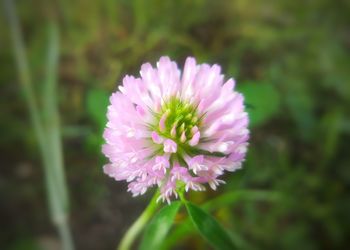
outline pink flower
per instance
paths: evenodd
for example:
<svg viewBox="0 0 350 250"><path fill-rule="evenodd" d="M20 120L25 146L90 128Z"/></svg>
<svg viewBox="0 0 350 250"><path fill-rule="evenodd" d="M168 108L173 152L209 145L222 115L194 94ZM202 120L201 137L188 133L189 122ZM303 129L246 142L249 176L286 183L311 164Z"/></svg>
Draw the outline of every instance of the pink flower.
<svg viewBox="0 0 350 250"><path fill-rule="evenodd" d="M108 120L104 135L106 142L103 146L103 152L109 159L110 163L104 166L104 172L117 180L126 180L129 184L128 189L135 196L145 193L151 186L159 186L161 194L159 199L170 202L171 196L178 197L177 191L179 187L183 187L187 190L203 191L207 183L214 191L220 183L225 183L218 178L226 171L233 171L240 168L247 150L249 134L247 113L244 111L243 96L234 90L235 81L231 78L225 82L219 65L196 64L195 58L187 58L182 74L175 62L171 61L168 57L161 57L155 69L148 63L142 65L140 73L142 77L124 76L123 85L111 96L107 114Z"/></svg>

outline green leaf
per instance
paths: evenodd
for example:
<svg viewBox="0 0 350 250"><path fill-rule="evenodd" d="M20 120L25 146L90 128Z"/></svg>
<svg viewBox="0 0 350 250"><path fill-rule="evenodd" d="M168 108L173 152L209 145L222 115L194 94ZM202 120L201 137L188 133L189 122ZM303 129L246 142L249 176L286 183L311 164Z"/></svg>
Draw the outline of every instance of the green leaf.
<svg viewBox="0 0 350 250"><path fill-rule="evenodd" d="M266 122L270 119L279 111L280 103L280 98L279 94L275 88L270 84L258 83L246 83L238 86L238 91L244 95L245 101L249 115L250 121L250 125L252 127L261 125Z"/></svg>
<svg viewBox="0 0 350 250"><path fill-rule="evenodd" d="M95 122L99 127L102 130L106 124L106 114L107 108L109 101L109 96L107 92L99 89L93 89L88 92L87 99L87 111L90 116Z"/></svg>
<svg viewBox="0 0 350 250"><path fill-rule="evenodd" d="M210 212L221 207L227 206L231 206L237 204L239 200L243 202L249 201L253 202L258 201L272 201L270 202L279 201L282 199L282 195L278 192L258 190L238 190L234 191L228 192L208 201L201 206L202 209L207 212ZM188 218L181 224L177 226L165 240L161 248L162 250L171 249L177 242L182 241L187 237L193 234L195 230L190 222L190 219ZM235 233L235 238L232 231L231 233L232 239L237 248L241 249L245 249L249 248L248 243L238 234L240 233ZM238 203L241 204L241 202Z"/></svg>
<svg viewBox="0 0 350 250"><path fill-rule="evenodd" d="M164 250L173 249L176 244L177 246L178 242L184 242L185 238L190 236L194 234L195 231L193 223L191 222L189 218L188 218L180 224L176 226L166 238L163 242L160 248L160 250Z"/></svg>
<svg viewBox="0 0 350 250"><path fill-rule="evenodd" d="M200 208L186 201L186 207L191 219L197 230L201 235L205 239L216 249L223 250L227 249L228 250L236 249L236 247L228 234L218 222L210 215Z"/></svg>
<svg viewBox="0 0 350 250"><path fill-rule="evenodd" d="M181 202L175 201L170 205L165 207L158 212L152 220L148 226L147 226L139 249L142 250L155 249L159 249L163 241L172 225L177 212L180 208Z"/></svg>

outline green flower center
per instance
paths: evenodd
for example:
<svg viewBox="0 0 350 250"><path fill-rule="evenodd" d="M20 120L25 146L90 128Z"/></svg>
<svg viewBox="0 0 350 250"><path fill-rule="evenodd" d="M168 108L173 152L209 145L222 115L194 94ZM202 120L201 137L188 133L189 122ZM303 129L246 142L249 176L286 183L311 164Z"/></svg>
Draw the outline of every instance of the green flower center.
<svg viewBox="0 0 350 250"><path fill-rule="evenodd" d="M159 112L153 114L155 118L154 123L150 124L149 125L150 130L156 132L161 137L173 140L177 145L177 152L171 156L171 160L176 159L185 166L187 165L183 157L186 154L192 157L198 155L206 155L214 157L222 157L227 156L220 152L211 152L198 148L196 145L200 142L206 141L206 138L202 136L195 138L195 134L200 131L200 130L205 114L198 115L198 105L189 103L181 100L175 97L173 97L163 104ZM163 145L153 144L155 148L154 154L149 157L162 154L163 152Z"/></svg>
<svg viewBox="0 0 350 250"><path fill-rule="evenodd" d="M155 114L156 120L156 130L161 136L172 139L178 143L185 143L191 139L195 133L199 130L202 118L202 116L200 117L197 112L197 106L190 104L179 99L174 97L168 101L164 103L159 113Z"/></svg>

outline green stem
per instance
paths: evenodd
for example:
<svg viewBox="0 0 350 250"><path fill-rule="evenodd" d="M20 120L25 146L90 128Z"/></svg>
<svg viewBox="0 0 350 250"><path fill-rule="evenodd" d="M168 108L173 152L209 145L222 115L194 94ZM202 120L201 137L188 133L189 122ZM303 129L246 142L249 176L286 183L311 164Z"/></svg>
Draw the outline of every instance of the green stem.
<svg viewBox="0 0 350 250"><path fill-rule="evenodd" d="M187 200L185 197L184 192L184 187L183 187L181 188L180 188L178 192L181 202L185 205L186 205L188 201Z"/></svg>
<svg viewBox="0 0 350 250"><path fill-rule="evenodd" d="M139 217L128 230L125 234L120 242L119 247L118 245L117 250L130 250L135 240L145 226L146 224L151 218L157 209L159 205L160 204L156 202L158 195L159 197L159 191L156 191L156 192L151 200L149 204L143 212Z"/></svg>

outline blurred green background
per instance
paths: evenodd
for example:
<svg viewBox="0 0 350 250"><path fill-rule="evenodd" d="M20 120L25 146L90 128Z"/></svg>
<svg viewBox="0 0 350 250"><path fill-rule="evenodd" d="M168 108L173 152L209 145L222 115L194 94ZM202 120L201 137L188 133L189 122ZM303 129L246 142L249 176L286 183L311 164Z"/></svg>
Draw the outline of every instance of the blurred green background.
<svg viewBox="0 0 350 250"><path fill-rule="evenodd" d="M102 169L105 160L100 151L108 96L116 89L124 74L137 74L141 63L149 61L154 64L161 55L168 55L182 66L186 56L195 56L199 62L216 63L221 65L226 76L236 78L238 90L244 92L251 119L251 137L248 157L242 170L224 177L228 184L216 191L190 195L197 204L226 192L238 190L259 190L279 193L279 199L246 197L243 192L240 199L233 199L212 210L213 214L230 230L242 249L348 249L350 241L350 59L350 2L339 0L278 1L238 0L231 1L189 0L166 1L162 0L111 1L59 0L54 1L32 0L15 0L36 95L42 94L48 39L48 22L54 21L59 29L58 89L56 95L59 107L64 159L71 204L70 220L76 249L113 249L127 228L144 208L150 196L133 198L126 191L126 184L114 181L103 174ZM28 110L19 80L14 59L10 28L5 9L1 7L0 26L0 132L1 169L0 184L1 205L0 210L1 233L0 238L0 249L57 249L58 242L55 229L50 222L43 171L37 141L30 122ZM164 248L177 249L209 249L199 236L190 231L184 235L173 230L164 244ZM181 226L183 212L177 220L177 227Z"/></svg>

